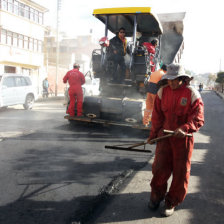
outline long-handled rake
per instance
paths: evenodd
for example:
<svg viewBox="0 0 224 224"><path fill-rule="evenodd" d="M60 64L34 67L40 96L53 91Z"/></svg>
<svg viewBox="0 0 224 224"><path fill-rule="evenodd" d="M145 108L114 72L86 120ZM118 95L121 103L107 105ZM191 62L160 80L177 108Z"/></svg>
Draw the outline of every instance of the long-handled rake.
<svg viewBox="0 0 224 224"><path fill-rule="evenodd" d="M131 143L122 144L118 145L105 145L105 148L119 150L132 151L141 152L145 152L149 153L153 152L151 150L147 150L145 149L145 145L149 143L148 142L146 139L146 141L133 144ZM174 135L174 131L168 130L164 130L164 133L169 133L166 135L155 138L150 141L150 144L152 144L163 139L168 138ZM144 149L138 149L134 148L139 146L144 146ZM190 137L193 135L191 134L187 134L185 135Z"/></svg>

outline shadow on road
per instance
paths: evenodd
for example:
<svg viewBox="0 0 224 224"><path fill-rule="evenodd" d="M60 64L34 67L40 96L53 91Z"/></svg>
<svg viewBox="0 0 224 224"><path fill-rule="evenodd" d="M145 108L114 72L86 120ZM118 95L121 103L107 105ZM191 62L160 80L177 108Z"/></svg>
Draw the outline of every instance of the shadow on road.
<svg viewBox="0 0 224 224"><path fill-rule="evenodd" d="M107 206L101 208L101 210L95 215L100 217L100 223L120 223L124 222L137 223L164 223L168 224L172 223L211 224L219 224L223 223L224 217L224 193L223 189L224 183L223 153L223 133L224 121L223 117L224 111L224 102L220 99L212 92L204 92L202 94L205 105L205 125L200 129L200 134L205 141L199 142L195 144L194 151L196 155L195 159L192 161L191 176L190 182L194 180L193 186L182 204L176 208L174 215L168 218L161 218L158 211L156 212L152 212L147 209L147 204L150 192L142 192L138 194L120 194L116 195L111 198L113 205L109 207L112 211L104 213ZM91 223L95 223L93 218Z"/></svg>
<svg viewBox="0 0 224 224"><path fill-rule="evenodd" d="M105 142L115 143L124 142L136 142L143 139L142 134L135 131L127 133L127 129L114 129L98 127L80 126L73 127L66 125L56 127L53 134L51 129L45 130L14 138L8 140L17 146L16 150L25 149L24 153L14 162L13 171L17 173L19 177L17 187L22 190L21 194L16 201L0 207L0 223L9 224L15 223L28 224L40 223L43 224L60 224L71 223L71 221L87 221L94 213L96 208L101 204L108 200L111 193L118 190L127 176L130 176L133 170L138 170L145 166L149 158L149 154L141 153L115 152L104 149ZM2 143L7 144L7 139Z"/></svg>

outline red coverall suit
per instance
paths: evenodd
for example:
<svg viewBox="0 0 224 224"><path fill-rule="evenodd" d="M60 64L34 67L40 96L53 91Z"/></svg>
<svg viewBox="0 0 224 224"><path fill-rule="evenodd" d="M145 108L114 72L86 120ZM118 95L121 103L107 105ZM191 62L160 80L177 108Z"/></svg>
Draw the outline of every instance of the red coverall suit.
<svg viewBox="0 0 224 224"><path fill-rule="evenodd" d="M157 142L155 157L152 168L153 177L151 181L151 200L156 201L162 201L165 197L165 203L169 206L175 207L184 200L187 192L188 181L190 176L191 159L194 143L193 137L185 137L183 138L171 137ZM173 90L167 85L160 88L157 94L152 115L152 128L150 134L150 139L164 135L163 133L163 129L174 130L180 128L187 133L192 133L198 131L200 127L204 124L204 104L198 91L184 84L177 89ZM172 173L173 177L172 182L168 194L167 191L167 182Z"/></svg>
<svg viewBox="0 0 224 224"><path fill-rule="evenodd" d="M83 74L77 69L73 69L69 71L68 71L65 76L64 75L63 82L65 83L68 81L70 88L69 86L69 91L70 103L68 108L68 112L70 116L75 116L75 103L77 100L77 116L82 116L82 112L83 96L82 87L81 87L85 82L85 78Z"/></svg>
<svg viewBox="0 0 224 224"><path fill-rule="evenodd" d="M145 41L142 45L146 47L148 52L149 54L150 52L150 60L151 72L154 72L155 70L155 65L153 61L155 53L155 46L150 43L146 42Z"/></svg>

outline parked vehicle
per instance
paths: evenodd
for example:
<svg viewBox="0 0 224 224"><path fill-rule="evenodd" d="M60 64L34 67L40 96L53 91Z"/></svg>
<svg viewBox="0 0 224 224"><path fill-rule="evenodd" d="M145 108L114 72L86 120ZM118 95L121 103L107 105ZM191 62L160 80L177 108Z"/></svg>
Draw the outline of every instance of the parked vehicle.
<svg viewBox="0 0 224 224"><path fill-rule="evenodd" d="M5 107L20 104L22 104L25 110L33 109L32 108L34 102L37 98L37 95L35 89L32 84L31 80L29 76L18 74L13 74L0 74L0 107Z"/></svg>
<svg viewBox="0 0 224 224"><path fill-rule="evenodd" d="M99 85L99 81L100 81L99 79L95 79L88 76L86 76L85 79L85 83L82 87L83 91L83 95L84 97L87 96L98 96L100 94Z"/></svg>
<svg viewBox="0 0 224 224"><path fill-rule="evenodd" d="M98 96L100 93L99 84L100 80L92 77L90 71L88 71L85 75L85 83L86 84L82 85L83 97L85 100L85 97L92 96ZM65 100L68 108L68 105L70 102L68 90L69 90L69 85L68 83L64 89L64 92Z"/></svg>

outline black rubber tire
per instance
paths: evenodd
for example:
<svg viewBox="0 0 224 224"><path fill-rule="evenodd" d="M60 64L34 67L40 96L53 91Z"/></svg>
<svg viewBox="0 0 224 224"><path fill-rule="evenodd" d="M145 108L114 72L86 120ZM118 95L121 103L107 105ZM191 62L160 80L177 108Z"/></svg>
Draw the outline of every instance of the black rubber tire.
<svg viewBox="0 0 224 224"><path fill-rule="evenodd" d="M26 96L25 104L23 104L24 109L27 110L31 110L33 106L34 102L34 96L30 94Z"/></svg>

